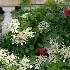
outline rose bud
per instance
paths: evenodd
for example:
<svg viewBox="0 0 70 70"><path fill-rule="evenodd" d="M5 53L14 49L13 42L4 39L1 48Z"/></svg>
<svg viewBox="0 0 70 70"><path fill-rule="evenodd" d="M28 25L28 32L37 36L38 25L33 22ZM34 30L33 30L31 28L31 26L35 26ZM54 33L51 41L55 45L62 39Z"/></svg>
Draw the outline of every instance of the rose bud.
<svg viewBox="0 0 70 70"><path fill-rule="evenodd" d="M46 53L46 49L44 48L40 48L38 51L39 54L41 55L45 55Z"/></svg>
<svg viewBox="0 0 70 70"><path fill-rule="evenodd" d="M70 16L70 9L66 8L64 9L64 13L68 16Z"/></svg>

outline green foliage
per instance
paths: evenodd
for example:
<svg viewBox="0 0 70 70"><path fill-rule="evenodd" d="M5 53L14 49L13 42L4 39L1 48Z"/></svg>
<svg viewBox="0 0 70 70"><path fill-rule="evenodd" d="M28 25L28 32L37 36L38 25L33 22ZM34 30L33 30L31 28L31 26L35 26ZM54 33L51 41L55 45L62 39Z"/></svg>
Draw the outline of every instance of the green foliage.
<svg viewBox="0 0 70 70"><path fill-rule="evenodd" d="M7 70L17 70L17 67L16 66L12 66Z"/></svg>
<svg viewBox="0 0 70 70"><path fill-rule="evenodd" d="M70 2L70 0L65 0L68 2Z"/></svg>
<svg viewBox="0 0 70 70"><path fill-rule="evenodd" d="M24 55L29 56L30 56L30 60L33 61L36 59L35 56L35 55L39 55L38 53L38 49L41 48L45 47L46 48L50 48L51 46L50 42L49 44L50 38L52 39L56 39L54 38L58 37L56 40L57 43L58 41L58 44L62 44L63 40L64 41L64 45L69 46L70 46L70 16L68 16L63 12L64 8L65 8L68 6L63 3L57 3L53 1L55 0L48 0L50 1L47 5L39 6L35 7L35 9L29 11L29 14L28 13L27 18L22 18L19 16L23 16L21 15L28 12L28 11L25 12L21 10L15 11L13 13L13 18L18 18L20 23L20 28L16 30L20 31L20 32L28 27L32 27L32 31L36 32L35 35L36 36L30 39L28 39L27 44L23 44L23 45L18 44L18 45L10 43L13 41L9 39L11 38L11 32L9 32L6 36L4 40L5 41L1 43L1 47L7 49L11 52L15 52L13 53L16 54L20 57L22 58ZM69 69L70 67L66 65L70 64L70 60L66 59L66 62L61 61L63 60L63 59L60 54L55 54L57 55L57 59L60 60L55 63L53 62L46 61L44 64L39 70L63 70L63 68ZM42 33L40 33L39 28L36 26L38 26L40 22L43 22L41 21L45 21L50 24L49 28L45 29L44 29ZM9 70L16 70L16 67L10 67L12 68L8 69ZM25 4L23 2L22 5L25 6L28 0L24 0ZM63 46L58 47L61 49L62 47ZM48 58L48 53L46 55ZM61 56L61 60L60 58ZM13 68L15 69L12 69Z"/></svg>
<svg viewBox="0 0 70 70"><path fill-rule="evenodd" d="M50 48L51 46L49 42L46 42L44 45L45 47Z"/></svg>

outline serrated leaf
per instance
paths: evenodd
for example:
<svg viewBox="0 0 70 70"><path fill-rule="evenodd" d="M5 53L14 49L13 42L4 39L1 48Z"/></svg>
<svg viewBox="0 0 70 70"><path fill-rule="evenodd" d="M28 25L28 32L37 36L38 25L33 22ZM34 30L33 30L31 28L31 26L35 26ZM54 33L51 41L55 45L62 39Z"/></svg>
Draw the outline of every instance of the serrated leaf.
<svg viewBox="0 0 70 70"><path fill-rule="evenodd" d="M10 66L8 70L16 70L18 68L15 66L11 66L11 68Z"/></svg>
<svg viewBox="0 0 70 70"><path fill-rule="evenodd" d="M42 44L38 43L38 46L41 47L42 47Z"/></svg>
<svg viewBox="0 0 70 70"><path fill-rule="evenodd" d="M51 46L51 44L47 41L44 45L45 47L50 48Z"/></svg>
<svg viewBox="0 0 70 70"><path fill-rule="evenodd" d="M63 39L62 37L59 37L56 41L60 43L64 40Z"/></svg>
<svg viewBox="0 0 70 70"><path fill-rule="evenodd" d="M50 15L47 15L47 19L49 20L53 20L54 16L55 15L50 14L52 15L48 14Z"/></svg>
<svg viewBox="0 0 70 70"><path fill-rule="evenodd" d="M51 66L50 68L49 66L47 70L52 70Z"/></svg>
<svg viewBox="0 0 70 70"><path fill-rule="evenodd" d="M65 66L64 65L64 64L61 60L59 63L58 61L58 66L61 67Z"/></svg>
<svg viewBox="0 0 70 70"><path fill-rule="evenodd" d="M35 61L36 58L33 54L30 58L31 61Z"/></svg>
<svg viewBox="0 0 70 70"><path fill-rule="evenodd" d="M65 36L68 38L70 35L68 32Z"/></svg>
<svg viewBox="0 0 70 70"><path fill-rule="evenodd" d="M20 28L16 29L20 32L23 30Z"/></svg>
<svg viewBox="0 0 70 70"><path fill-rule="evenodd" d="M50 64L47 60L44 64L46 68L49 64Z"/></svg>
<svg viewBox="0 0 70 70"><path fill-rule="evenodd" d="M27 53L29 53L29 50L26 46L25 51Z"/></svg>
<svg viewBox="0 0 70 70"><path fill-rule="evenodd" d="M31 44L29 47L30 50L33 50L34 48L33 44L32 46Z"/></svg>

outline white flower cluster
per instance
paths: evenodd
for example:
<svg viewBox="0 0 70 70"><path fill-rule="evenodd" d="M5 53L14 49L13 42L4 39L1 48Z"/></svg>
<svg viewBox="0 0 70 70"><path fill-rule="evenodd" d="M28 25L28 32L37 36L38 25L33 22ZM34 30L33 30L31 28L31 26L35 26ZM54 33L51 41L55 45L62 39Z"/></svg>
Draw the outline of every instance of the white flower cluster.
<svg viewBox="0 0 70 70"><path fill-rule="evenodd" d="M17 65L17 61L16 63L17 56L15 56L12 52L11 56L8 51L9 50L1 49L0 47L0 60L2 63L3 64L7 65L6 69L7 68L11 66L16 65Z"/></svg>
<svg viewBox="0 0 70 70"><path fill-rule="evenodd" d="M27 18L27 15L30 13L26 13L21 16L23 18Z"/></svg>
<svg viewBox="0 0 70 70"><path fill-rule="evenodd" d="M18 19L9 19L5 21L4 21L2 26L5 26L7 30L7 32L11 31L13 33L17 33L17 31L18 33L17 28L19 28L20 23L19 23Z"/></svg>
<svg viewBox="0 0 70 70"><path fill-rule="evenodd" d="M20 32L16 29L19 28L20 24L18 20L19 19L9 19L8 21L4 21L3 23L3 27L4 25L7 29L9 33L10 30L12 33L12 35L10 35L14 38L11 38L12 42L13 45L15 43L18 44L20 43L22 46L24 42L25 43L25 45L28 40L28 38L34 37L34 33L36 32L32 32L32 28L30 27L29 26L26 30L25 28L22 32Z"/></svg>
<svg viewBox="0 0 70 70"><path fill-rule="evenodd" d="M39 69L43 63L45 63L47 60L47 56L45 56L39 55L41 56L36 56L36 60L32 63L36 66L34 66L35 69Z"/></svg>
<svg viewBox="0 0 70 70"><path fill-rule="evenodd" d="M57 59L56 60L56 55L59 51L59 46L60 46L56 41L56 39L50 39L50 42L48 42L52 45L51 46L50 48L47 48L47 53L49 54L48 61L51 62L52 60L52 62L56 63Z"/></svg>
<svg viewBox="0 0 70 70"><path fill-rule="evenodd" d="M46 29L50 26L49 23L48 23L44 21L43 21L39 23L38 27L40 31L41 34L43 31L43 29Z"/></svg>
<svg viewBox="0 0 70 70"><path fill-rule="evenodd" d="M12 19L12 20L8 25L8 29L13 32L12 33L14 33L14 32L17 33L17 31L18 33L17 28L19 28L20 23L19 23L18 19Z"/></svg>
<svg viewBox="0 0 70 70"><path fill-rule="evenodd" d="M13 45L14 43L19 44L19 42L22 46L24 42L26 45L26 42L29 40L27 39L35 36L34 33L36 32L32 32L32 28L30 27L26 28L28 29L23 30L23 31L16 34L12 34L11 36L13 37L12 40Z"/></svg>
<svg viewBox="0 0 70 70"><path fill-rule="evenodd" d="M19 65L18 63L19 69L16 70L27 70L27 68L31 68L30 69L33 67L30 63L29 57L28 59L25 55L21 61L20 59Z"/></svg>
<svg viewBox="0 0 70 70"><path fill-rule="evenodd" d="M56 39L60 37L56 37L55 39L51 39L50 37L50 42L48 42L52 45L51 46L50 48L47 48L47 53L49 54L48 61L51 62L51 61L55 63L57 62L55 61L58 61L56 54L59 53L59 54L64 56L64 59L63 61L64 63L67 58L70 58L70 46L68 47L64 46L66 45L58 44L58 42L56 42ZM60 47L59 49L60 45L62 45L62 46L61 50ZM62 42L63 44L65 43L63 42ZM60 57L60 59L61 59L61 58Z"/></svg>
<svg viewBox="0 0 70 70"><path fill-rule="evenodd" d="M64 59L70 58L70 46L68 47L67 48L64 44L63 48L60 49L60 54L64 56Z"/></svg>

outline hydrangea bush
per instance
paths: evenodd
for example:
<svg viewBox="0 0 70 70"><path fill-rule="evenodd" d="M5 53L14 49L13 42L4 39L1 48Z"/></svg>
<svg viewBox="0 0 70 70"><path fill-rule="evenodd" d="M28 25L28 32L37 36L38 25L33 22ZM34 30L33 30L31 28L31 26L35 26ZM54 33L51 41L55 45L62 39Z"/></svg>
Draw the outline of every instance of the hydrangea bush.
<svg viewBox="0 0 70 70"><path fill-rule="evenodd" d="M5 37L1 36L1 38L0 47L0 66L2 69L9 70L70 70L70 10L66 4L61 2L57 2L51 1L53 2L49 2L48 4L43 6L39 6L35 7L35 9L28 11L24 12L20 10L18 11L14 11L13 15L13 19L9 19L9 20L3 22L3 26L5 25L7 29L7 31L4 36ZM20 13L19 15L18 17L18 13Z"/></svg>

